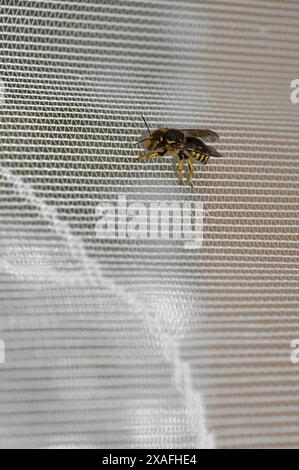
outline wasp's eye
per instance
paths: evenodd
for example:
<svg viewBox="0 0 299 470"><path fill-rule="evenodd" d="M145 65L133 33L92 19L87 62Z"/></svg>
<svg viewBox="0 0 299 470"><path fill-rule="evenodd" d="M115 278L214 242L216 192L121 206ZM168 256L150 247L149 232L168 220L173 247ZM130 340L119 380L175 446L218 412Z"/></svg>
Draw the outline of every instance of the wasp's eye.
<svg viewBox="0 0 299 470"><path fill-rule="evenodd" d="M154 149L158 147L163 141L163 135L161 131L157 130L155 131L154 131L150 134L151 144L151 148Z"/></svg>

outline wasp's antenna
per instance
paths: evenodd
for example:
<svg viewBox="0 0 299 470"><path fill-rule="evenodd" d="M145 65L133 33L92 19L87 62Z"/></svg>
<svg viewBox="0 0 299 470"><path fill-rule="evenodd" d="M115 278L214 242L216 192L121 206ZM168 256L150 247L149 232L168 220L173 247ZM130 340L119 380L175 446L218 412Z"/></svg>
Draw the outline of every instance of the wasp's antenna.
<svg viewBox="0 0 299 470"><path fill-rule="evenodd" d="M145 118L142 114L141 116L144 122L149 134L150 134L150 130Z"/></svg>

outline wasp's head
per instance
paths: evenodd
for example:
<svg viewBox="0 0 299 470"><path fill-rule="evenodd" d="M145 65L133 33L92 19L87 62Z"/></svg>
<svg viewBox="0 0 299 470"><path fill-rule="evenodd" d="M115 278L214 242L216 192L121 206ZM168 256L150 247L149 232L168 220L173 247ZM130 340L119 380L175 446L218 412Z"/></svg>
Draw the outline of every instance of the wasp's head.
<svg viewBox="0 0 299 470"><path fill-rule="evenodd" d="M162 147L164 139L164 133L158 129L158 130L151 131L150 133L145 133L142 135L142 139L138 142L135 144L142 144L145 149L148 150L155 150L161 147Z"/></svg>
<svg viewBox="0 0 299 470"><path fill-rule="evenodd" d="M147 132L145 136L144 134L142 138L143 139L136 143L142 143L145 149L150 150L156 150L162 147L164 142L164 138L165 130L163 129L159 129L151 131L144 117L142 116L141 116L146 126L147 130Z"/></svg>
<svg viewBox="0 0 299 470"><path fill-rule="evenodd" d="M164 137L164 133L162 130L158 129L157 130L151 131L148 138L145 141L145 145L147 149L152 150L156 150L162 147L163 145Z"/></svg>

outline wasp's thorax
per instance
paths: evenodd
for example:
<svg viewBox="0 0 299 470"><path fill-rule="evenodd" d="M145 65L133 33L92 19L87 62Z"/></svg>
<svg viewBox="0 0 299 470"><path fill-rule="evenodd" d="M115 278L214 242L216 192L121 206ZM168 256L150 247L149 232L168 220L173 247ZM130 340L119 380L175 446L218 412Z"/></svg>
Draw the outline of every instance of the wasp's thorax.
<svg viewBox="0 0 299 470"><path fill-rule="evenodd" d="M178 146L183 142L184 138L184 133L176 129L167 129L169 128L164 129L162 128L151 132L149 137L147 140L147 148L150 150L156 150L160 148L166 149L169 148L174 148Z"/></svg>

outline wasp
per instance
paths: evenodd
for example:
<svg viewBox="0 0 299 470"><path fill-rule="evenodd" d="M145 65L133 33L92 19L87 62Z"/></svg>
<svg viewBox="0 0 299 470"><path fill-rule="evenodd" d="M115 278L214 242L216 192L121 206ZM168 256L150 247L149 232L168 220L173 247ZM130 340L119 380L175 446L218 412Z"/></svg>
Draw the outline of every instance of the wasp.
<svg viewBox="0 0 299 470"><path fill-rule="evenodd" d="M145 124L147 130L148 136L137 143L138 144L143 143L146 151L143 155L139 156L137 160L145 160L162 157L167 155L179 157L179 163L177 169L179 185L183 182L183 167L186 160L188 164L188 180L190 187L194 186L192 182L194 171L194 162L198 162L204 165L208 163L210 157L223 157L214 147L206 143L212 143L219 140L219 135L214 131L207 129L185 129L161 128L151 131L144 117L145 116L141 116Z"/></svg>

